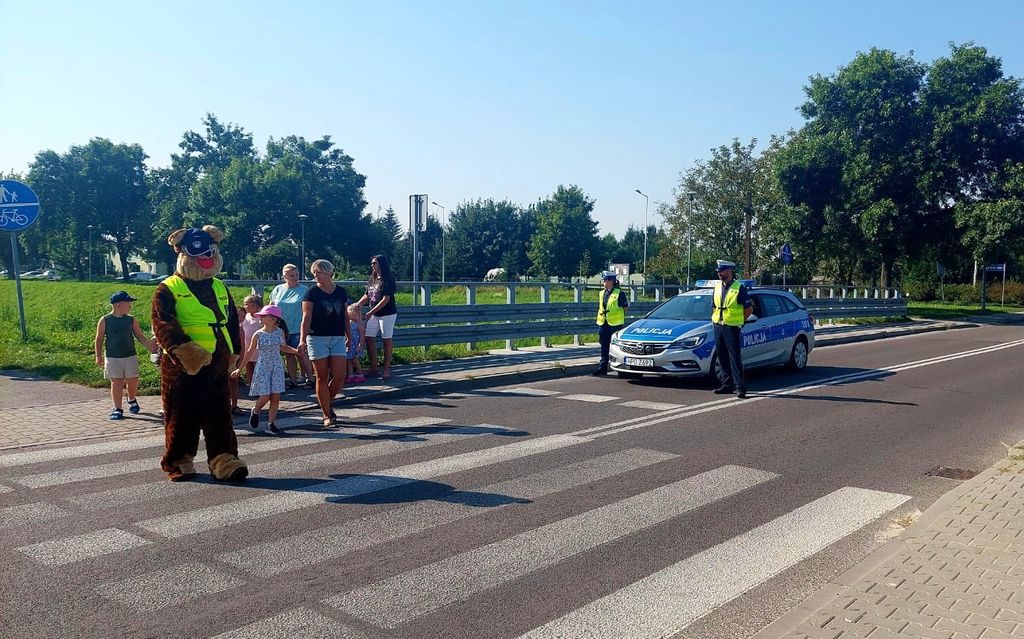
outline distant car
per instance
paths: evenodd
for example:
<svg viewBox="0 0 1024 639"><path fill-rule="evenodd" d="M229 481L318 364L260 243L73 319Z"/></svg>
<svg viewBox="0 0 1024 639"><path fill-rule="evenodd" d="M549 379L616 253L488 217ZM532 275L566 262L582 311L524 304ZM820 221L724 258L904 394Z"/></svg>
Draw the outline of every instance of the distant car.
<svg viewBox="0 0 1024 639"><path fill-rule="evenodd" d="M22 273L18 276L22 279L41 279L42 275L44 271L40 270L35 270Z"/></svg>
<svg viewBox="0 0 1024 639"><path fill-rule="evenodd" d="M717 372L713 326L711 322L713 283L709 281L698 281L698 288L669 299L646 316L613 335L610 348L610 368L624 377L638 377L642 375L671 376L715 376ZM741 332L744 368L785 365L794 370L806 368L809 354L814 346L814 321L798 297L784 290L753 286L753 282L749 282L753 313Z"/></svg>
<svg viewBox="0 0 1024 639"><path fill-rule="evenodd" d="M159 283L165 280L168 276L168 275L164 274L166 275L158 275L149 280L151 284L152 283Z"/></svg>
<svg viewBox="0 0 1024 639"><path fill-rule="evenodd" d="M130 280L142 282L143 281L150 281L155 277L153 273L145 272L133 272L128 275Z"/></svg>
<svg viewBox="0 0 1024 639"><path fill-rule="evenodd" d="M52 281L58 281L62 279L61 275L58 271L52 270L45 270L40 277L40 279L46 279Z"/></svg>

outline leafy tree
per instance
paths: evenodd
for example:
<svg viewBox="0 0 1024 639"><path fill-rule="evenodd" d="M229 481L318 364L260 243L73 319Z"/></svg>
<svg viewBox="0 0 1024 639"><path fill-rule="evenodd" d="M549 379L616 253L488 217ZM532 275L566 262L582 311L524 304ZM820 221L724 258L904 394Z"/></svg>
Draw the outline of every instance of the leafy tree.
<svg viewBox="0 0 1024 639"><path fill-rule="evenodd" d="M511 201L479 200L459 204L449 218L449 227L446 239L447 247L447 274L450 279L473 280L482 278L489 269L502 266L510 277L527 271L525 249L529 236L529 224L522 209Z"/></svg>
<svg viewBox="0 0 1024 639"><path fill-rule="evenodd" d="M595 202L576 185L566 187L560 185L552 196L537 203L533 208L537 223L536 230L530 241L528 255L531 262L531 272L537 275L569 276L579 269L584 255L591 256L601 251L601 243L597 233L597 224L591 216Z"/></svg>
<svg viewBox="0 0 1024 639"><path fill-rule="evenodd" d="M394 210L390 205L386 211L384 216L374 221L374 225L378 238L377 253L384 255L389 259L391 263L395 262L397 246L404 234L402 227Z"/></svg>
<svg viewBox="0 0 1024 639"><path fill-rule="evenodd" d="M987 201L961 204L956 212L956 223L963 233L963 243L973 256L984 264L993 261L1007 261L1010 256L1024 252L1024 163L1014 165L1008 172L1007 180L1003 184L993 183L996 193Z"/></svg>

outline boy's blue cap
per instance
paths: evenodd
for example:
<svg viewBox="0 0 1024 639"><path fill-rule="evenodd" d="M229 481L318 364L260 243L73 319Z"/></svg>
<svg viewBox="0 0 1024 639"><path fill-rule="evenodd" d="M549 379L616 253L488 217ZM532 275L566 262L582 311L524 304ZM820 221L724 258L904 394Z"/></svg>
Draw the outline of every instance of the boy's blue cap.
<svg viewBox="0 0 1024 639"><path fill-rule="evenodd" d="M109 299L109 303L112 304L129 301L137 301L137 298L131 297L127 291L121 290L111 295Z"/></svg>
<svg viewBox="0 0 1024 639"><path fill-rule="evenodd" d="M184 233L178 246L188 255L192 257L196 257L201 256L210 252L214 243L213 239L206 231L196 228L190 228Z"/></svg>

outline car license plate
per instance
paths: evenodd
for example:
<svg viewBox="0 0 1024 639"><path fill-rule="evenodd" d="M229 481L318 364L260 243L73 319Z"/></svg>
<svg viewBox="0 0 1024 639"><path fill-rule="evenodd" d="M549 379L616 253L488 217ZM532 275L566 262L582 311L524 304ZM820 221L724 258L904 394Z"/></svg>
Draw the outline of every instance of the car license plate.
<svg viewBox="0 0 1024 639"><path fill-rule="evenodd" d="M626 357L625 362L628 366L643 367L654 367L654 362L652 359L640 358L636 358Z"/></svg>

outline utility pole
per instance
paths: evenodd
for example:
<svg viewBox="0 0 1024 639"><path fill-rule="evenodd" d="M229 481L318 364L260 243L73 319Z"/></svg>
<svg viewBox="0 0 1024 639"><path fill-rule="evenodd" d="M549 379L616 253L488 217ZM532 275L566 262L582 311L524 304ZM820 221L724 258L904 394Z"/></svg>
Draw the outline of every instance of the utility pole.
<svg viewBox="0 0 1024 639"><path fill-rule="evenodd" d="M745 234L744 259L744 277L751 278L751 235L752 213L752 195L748 190L746 204L744 210Z"/></svg>

